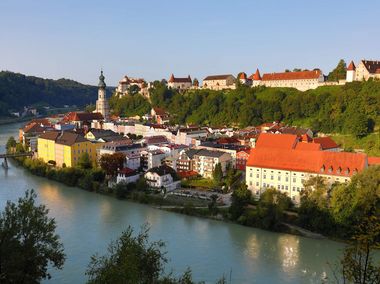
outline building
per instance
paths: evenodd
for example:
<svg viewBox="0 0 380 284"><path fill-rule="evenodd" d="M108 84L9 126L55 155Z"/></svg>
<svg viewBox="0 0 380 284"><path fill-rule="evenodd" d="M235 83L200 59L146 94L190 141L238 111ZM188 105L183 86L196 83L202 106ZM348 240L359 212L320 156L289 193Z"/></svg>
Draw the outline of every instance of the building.
<svg viewBox="0 0 380 284"><path fill-rule="evenodd" d="M340 151L339 145L331 138L327 136L325 137L317 137L313 139L313 143L317 143L320 144L321 148L321 150L325 151L329 151L338 152Z"/></svg>
<svg viewBox="0 0 380 284"><path fill-rule="evenodd" d="M250 150L243 150L236 153L236 166L235 166L237 170L245 171L246 169L246 164L248 160L250 154Z"/></svg>
<svg viewBox="0 0 380 284"><path fill-rule="evenodd" d="M120 97L127 95L133 86L137 86L134 88L138 88L138 93L146 97L149 97L149 92L148 90L149 86L143 78L134 78L126 76L124 76L119 82L118 87L117 85L116 91Z"/></svg>
<svg viewBox="0 0 380 284"><path fill-rule="evenodd" d="M255 73L250 76L249 78L251 81L251 85L252 87L256 87L260 85L262 80L262 78L260 74L259 69L257 69Z"/></svg>
<svg viewBox="0 0 380 284"><path fill-rule="evenodd" d="M49 131L42 134L38 137L38 158L44 159L44 162L49 163L55 162L56 166L61 167L65 166L69 167L73 167L77 165L78 161L83 153L87 153L91 161L96 165L97 157L97 149L100 145L96 143L93 143L86 139L85 139L83 135L77 133L65 131L61 132L55 131Z"/></svg>
<svg viewBox="0 0 380 284"><path fill-rule="evenodd" d="M51 123L48 119L44 118L42 119L35 119L26 124L24 127L19 129L19 139L20 143L22 143L24 147L30 151L37 151L37 143L39 135L43 134L45 131L49 131L53 130L53 127Z"/></svg>
<svg viewBox="0 0 380 284"><path fill-rule="evenodd" d="M164 188L168 191L172 191L180 186L180 180L174 169L173 169L166 165L162 165L157 167L152 168L146 172L144 176L148 185L152 188L159 189L164 189Z"/></svg>
<svg viewBox="0 0 380 284"><path fill-rule="evenodd" d="M295 88L301 91L305 91L310 89L314 89L324 84L325 79L323 74L320 69L315 69L311 71L288 72L276 73L268 73L264 74L261 80L261 83L259 84L257 82L252 86L258 85L263 85L267 87L282 87Z"/></svg>
<svg viewBox="0 0 380 284"><path fill-rule="evenodd" d="M246 168L246 182L248 189L252 191L253 195L258 197L267 188L274 188L285 193L296 203L300 203L300 193L304 188L304 182L311 177L316 176L324 177L328 183L341 182L348 182L352 176L368 167L367 156L363 154L340 152L318 151L304 151L299 149L261 148L256 148L251 150L250 156Z"/></svg>
<svg viewBox="0 0 380 284"><path fill-rule="evenodd" d="M380 61L365 60L361 60L356 68L355 64L352 60L347 69L346 78L346 82L361 81L366 81L371 78L376 79L380 79Z"/></svg>
<svg viewBox="0 0 380 284"><path fill-rule="evenodd" d="M140 176L136 171L127 167L118 171L117 177L116 180L117 183L124 183L128 184L133 182L137 182Z"/></svg>
<svg viewBox="0 0 380 284"><path fill-rule="evenodd" d="M141 166L144 171L146 171L152 168L157 167L163 164L164 158L165 160L166 155L165 153L159 150L155 150L153 151L142 151L140 155L141 159Z"/></svg>
<svg viewBox="0 0 380 284"><path fill-rule="evenodd" d="M147 146L145 144L137 143L131 144L130 141L126 140L122 140L118 141L113 141L102 144L98 151L98 155L99 157L105 154L124 153L126 156L131 155L138 155L140 156L143 151L147 150Z"/></svg>
<svg viewBox="0 0 380 284"><path fill-rule="evenodd" d="M236 80L234 76L230 74L226 74L228 75L214 75L208 76L205 78L203 80L202 88L206 89L217 90L231 89L235 89L235 84Z"/></svg>
<svg viewBox="0 0 380 284"><path fill-rule="evenodd" d="M140 154L136 154L138 153L134 154L126 154L125 161L124 165L128 168L133 169L131 170L136 170L140 168L141 164L141 159Z"/></svg>
<svg viewBox="0 0 380 284"><path fill-rule="evenodd" d="M251 86L252 84L252 82L251 77L247 77L247 74L245 72L241 72L240 74L239 72L238 78L239 82L244 85Z"/></svg>
<svg viewBox="0 0 380 284"><path fill-rule="evenodd" d="M193 160L193 170L202 176L206 178L212 178L213 174L216 164L220 163L223 172L225 175L226 169L228 164L232 164L232 159L231 154L220 151L214 151L203 149L201 149L194 153L192 160Z"/></svg>
<svg viewBox="0 0 380 284"><path fill-rule="evenodd" d="M115 141L124 140L128 143L132 144L132 140L126 137L111 130L95 129L91 129L85 134L85 138L91 141L98 142L102 143Z"/></svg>
<svg viewBox="0 0 380 284"><path fill-rule="evenodd" d="M104 80L105 78L103 74L103 71L101 71L101 75L99 77L99 81L98 88L99 86L98 93L98 99L96 102L96 108L94 112L96 113L100 113L104 118L106 120L110 119L109 118L109 112L110 110L108 102L106 96L106 85Z"/></svg>
<svg viewBox="0 0 380 284"><path fill-rule="evenodd" d="M92 126L92 124L100 124L104 119L103 115L101 113L97 112L90 113L86 112L68 112L62 119L60 123L60 125L70 124L75 126L75 128L89 130Z"/></svg>
<svg viewBox="0 0 380 284"><path fill-rule="evenodd" d="M152 118L156 120L157 124L165 124L169 123L170 115L164 109L156 107L153 107L151 110L151 114Z"/></svg>
<svg viewBox="0 0 380 284"><path fill-rule="evenodd" d="M188 77L181 78L177 77L175 77L172 73L167 84L169 88L181 90L186 90L191 88L192 86L192 81L190 75L188 75Z"/></svg>

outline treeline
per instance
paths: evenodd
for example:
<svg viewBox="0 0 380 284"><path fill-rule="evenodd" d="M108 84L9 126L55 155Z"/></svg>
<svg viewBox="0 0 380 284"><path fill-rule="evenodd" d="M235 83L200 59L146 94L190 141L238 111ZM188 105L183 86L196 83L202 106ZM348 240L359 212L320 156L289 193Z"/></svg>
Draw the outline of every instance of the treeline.
<svg viewBox="0 0 380 284"><path fill-rule="evenodd" d="M95 86L85 85L72 80L64 79L55 80L42 78L31 76L26 76L22 74L5 71L0 71L0 116L8 116L10 109L18 110L24 106L35 105L44 105L56 107L61 107L64 105L76 105L81 107L96 101L97 97L97 87ZM111 89L108 89L108 94L110 94Z"/></svg>
<svg viewBox="0 0 380 284"><path fill-rule="evenodd" d="M289 88L274 88L258 87L254 88L238 85L236 90L217 91L207 90L192 90L183 94L173 90L169 90L157 83L158 87L151 91L151 101L153 106L159 106L168 110L173 115L172 123L191 123L217 126L226 125L238 125L242 127L250 125L258 125L263 122L282 121L291 124L309 127L316 131L321 131L327 133L335 132L353 134L359 137L365 135L374 130L375 125L380 123L380 82L375 81L349 83L343 86L325 86L304 92Z"/></svg>

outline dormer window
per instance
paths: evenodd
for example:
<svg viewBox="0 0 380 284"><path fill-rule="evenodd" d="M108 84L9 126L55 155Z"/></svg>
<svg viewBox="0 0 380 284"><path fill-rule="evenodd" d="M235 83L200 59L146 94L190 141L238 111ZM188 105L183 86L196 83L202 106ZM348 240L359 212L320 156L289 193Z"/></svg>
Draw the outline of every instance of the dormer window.
<svg viewBox="0 0 380 284"><path fill-rule="evenodd" d="M325 171L325 166L323 164L320 170L322 173Z"/></svg>
<svg viewBox="0 0 380 284"><path fill-rule="evenodd" d="M348 168L346 168L345 173L347 175L349 175L350 171L350 169Z"/></svg>
<svg viewBox="0 0 380 284"><path fill-rule="evenodd" d="M337 172L339 175L341 172L341 167L338 167Z"/></svg>
<svg viewBox="0 0 380 284"><path fill-rule="evenodd" d="M328 170L329 173L332 173L333 171L333 167L331 165Z"/></svg>
<svg viewBox="0 0 380 284"><path fill-rule="evenodd" d="M356 174L358 171L356 167L353 171L353 174Z"/></svg>

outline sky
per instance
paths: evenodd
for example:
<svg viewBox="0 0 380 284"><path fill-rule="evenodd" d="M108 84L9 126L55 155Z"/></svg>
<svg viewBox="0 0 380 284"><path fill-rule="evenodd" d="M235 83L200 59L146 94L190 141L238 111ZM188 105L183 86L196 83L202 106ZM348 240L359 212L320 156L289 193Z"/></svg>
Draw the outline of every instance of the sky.
<svg viewBox="0 0 380 284"><path fill-rule="evenodd" d="M249 75L259 68L261 73L278 72L295 68L320 68L326 74L337 65L339 59L352 60L369 59L380 60L380 0L321 0L317 1L303 0L194 0L190 1L174 0L86 0L0 0L0 69L51 79L68 78L87 84L97 84L100 69L103 68L107 85L115 86L124 75L144 78L149 81L170 77L171 72L178 78L190 75L201 80L207 75L224 74L236 74L243 71Z"/></svg>

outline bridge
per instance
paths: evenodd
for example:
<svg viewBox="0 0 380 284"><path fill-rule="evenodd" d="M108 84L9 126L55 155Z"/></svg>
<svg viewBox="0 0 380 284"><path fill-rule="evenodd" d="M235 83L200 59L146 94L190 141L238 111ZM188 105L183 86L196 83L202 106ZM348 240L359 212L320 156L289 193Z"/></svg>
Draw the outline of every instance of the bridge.
<svg viewBox="0 0 380 284"><path fill-rule="evenodd" d="M0 159L4 159L2 165L4 169L8 169L9 168L7 159L9 158L24 157L28 157L33 156L34 153L32 152L26 152L24 153L14 153L4 154L0 154Z"/></svg>

